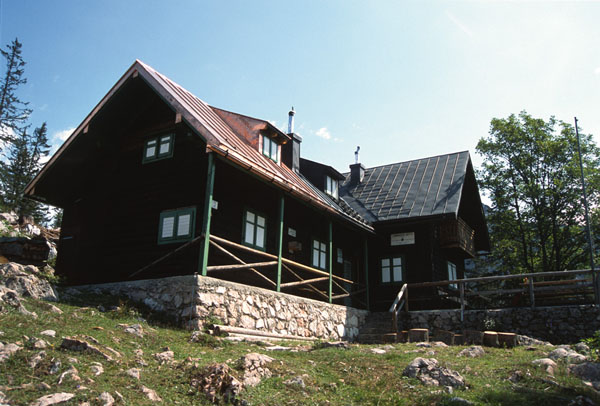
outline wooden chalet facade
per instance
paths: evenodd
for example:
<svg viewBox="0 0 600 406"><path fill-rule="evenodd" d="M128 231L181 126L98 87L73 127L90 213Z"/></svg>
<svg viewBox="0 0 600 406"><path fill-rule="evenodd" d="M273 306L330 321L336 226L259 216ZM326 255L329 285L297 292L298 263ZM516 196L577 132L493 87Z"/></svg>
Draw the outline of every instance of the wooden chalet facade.
<svg viewBox="0 0 600 406"><path fill-rule="evenodd" d="M369 169L352 164L350 174L341 174L332 167L300 158L301 136L283 133L268 122L212 107L142 62L135 62L49 161L24 192L29 197L64 209L56 271L73 284L152 278L197 273L340 304L380 310L390 305L403 282L448 280L448 262L455 265L453 276L462 277L464 259L489 248L486 226L468 152L433 158L436 168L423 160ZM405 213L408 204L422 208Z"/></svg>

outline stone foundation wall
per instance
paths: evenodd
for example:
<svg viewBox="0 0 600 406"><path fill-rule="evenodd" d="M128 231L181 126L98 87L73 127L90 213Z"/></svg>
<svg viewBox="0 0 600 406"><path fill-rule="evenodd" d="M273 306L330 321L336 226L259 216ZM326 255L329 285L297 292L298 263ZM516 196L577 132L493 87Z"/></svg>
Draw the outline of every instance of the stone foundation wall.
<svg viewBox="0 0 600 406"><path fill-rule="evenodd" d="M276 333L336 340L342 339L351 340L355 339L369 312L344 306L330 304L323 302L207 277L189 275L150 280L143 280L80 286L68 289L72 291L90 291L96 293L108 293L129 298L134 301L143 303L154 310L170 314L182 323L199 329L207 316L214 315L226 325L266 331Z"/></svg>
<svg viewBox="0 0 600 406"><path fill-rule="evenodd" d="M478 310L464 311L464 325L460 321L460 310L419 311L417 312L403 313L400 327L404 329L417 328L427 328L432 332L437 329L459 332L464 329L512 332L537 338L557 344L572 343L591 336L600 328L600 307L591 305L527 308L517 308L490 310Z"/></svg>

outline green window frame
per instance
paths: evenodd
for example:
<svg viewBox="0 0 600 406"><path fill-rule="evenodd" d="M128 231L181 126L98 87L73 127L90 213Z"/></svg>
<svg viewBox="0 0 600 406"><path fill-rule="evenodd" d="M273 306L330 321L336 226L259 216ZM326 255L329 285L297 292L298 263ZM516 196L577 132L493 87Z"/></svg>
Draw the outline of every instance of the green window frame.
<svg viewBox="0 0 600 406"><path fill-rule="evenodd" d="M457 269L456 264L453 263L449 261L447 261L448 279L449 280L456 280L458 279L457 274ZM458 284L450 284L449 287L454 289L458 289Z"/></svg>
<svg viewBox="0 0 600 406"><path fill-rule="evenodd" d="M181 242L190 240L194 237L196 213L196 207L189 207L187 208L183 208L164 211L160 213L159 222L158 243L163 244Z"/></svg>
<svg viewBox="0 0 600 406"><path fill-rule="evenodd" d="M262 152L265 156L278 163L279 161L279 146L276 141L266 136L261 135L262 139Z"/></svg>
<svg viewBox="0 0 600 406"><path fill-rule="evenodd" d="M338 198L338 180L334 179L330 176L326 176L325 189L325 193L336 199Z"/></svg>
<svg viewBox="0 0 600 406"><path fill-rule="evenodd" d="M151 162L162 159L169 158L173 156L174 143L174 139L175 135L172 133L167 134L163 134L159 136L148 139L144 142L143 158L142 162L144 163Z"/></svg>
<svg viewBox="0 0 600 406"><path fill-rule="evenodd" d="M253 210L246 209L244 212L242 238L242 243L247 246L264 251L266 248L266 235L267 231L266 224L266 216Z"/></svg>
<svg viewBox="0 0 600 406"><path fill-rule="evenodd" d="M325 242L315 239L312 240L311 251L312 252L311 259L311 263L313 267L318 268L323 270L327 270L327 245Z"/></svg>
<svg viewBox="0 0 600 406"><path fill-rule="evenodd" d="M385 284L390 283L400 283L404 282L405 278L405 260L404 256L400 255L401 256L394 256L381 258L380 264L381 266L381 282Z"/></svg>

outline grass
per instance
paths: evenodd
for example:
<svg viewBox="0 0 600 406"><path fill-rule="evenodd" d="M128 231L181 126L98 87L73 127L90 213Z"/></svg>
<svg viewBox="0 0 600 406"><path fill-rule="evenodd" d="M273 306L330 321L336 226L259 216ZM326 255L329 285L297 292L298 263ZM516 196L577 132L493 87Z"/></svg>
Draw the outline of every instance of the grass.
<svg viewBox="0 0 600 406"><path fill-rule="evenodd" d="M289 344L309 351L267 353L261 345L246 343L225 344L212 338L189 343L191 332L171 326L166 319L148 317L147 311L122 302L114 311L100 312L97 307L100 303L106 308L116 305L115 298L87 296L84 300L55 304L65 313L59 314L49 312L44 302L26 300L25 306L39 315L38 320L11 310L0 315L0 340L5 343L20 342L23 349L0 365L0 389L7 397L9 404L26 405L42 396L58 392L69 392L77 395L64 405L77 405L87 400L94 406L102 403L96 399L101 392L109 391L119 404L136 405L154 404L141 392L142 385L155 390L162 397L164 405L209 405L209 401L189 384L198 368L217 362L225 362L235 370L239 357L250 352L260 352L276 359L268 366L274 375L257 386L244 389L237 404L265 405L453 405L451 398L457 396L480 405L566 405L579 394L599 402L599 397L579 380L568 375L565 366L560 364L553 383L544 372L531 364L532 360L545 357L548 350L541 347L529 352L525 348L505 349L486 349L486 355L480 358L457 357L457 353L465 347L420 348L413 344L397 344L385 354L372 354L373 345L351 345L350 349L330 348L305 343ZM423 386L418 380L401 377L406 365L417 356L437 358L440 364L457 371L465 378L468 388L449 394L443 388ZM98 355L75 352L59 348L63 336L90 335L103 346L108 346L123 354L116 362L108 362ZM38 351L28 342L30 337L42 338L49 342L45 360L33 370L27 363ZM161 366L151 354L163 351L167 346L175 353L175 363ZM78 370L81 381L66 380L58 386L59 375L72 365ZM127 333L118 325L141 323L145 332L142 338ZM124 372L130 368L141 368L140 382L132 378ZM102 364L105 372L95 377L90 368L95 361ZM300 375L307 386L289 385L284 382ZM49 374L49 365L58 360L62 364L57 374ZM57 331L56 338L39 335L45 328ZM143 350L143 359L148 366L139 365L135 350ZM507 379L520 370L521 379L516 384ZM42 382L50 385L50 389L39 389ZM123 395L123 401L117 399L116 391Z"/></svg>

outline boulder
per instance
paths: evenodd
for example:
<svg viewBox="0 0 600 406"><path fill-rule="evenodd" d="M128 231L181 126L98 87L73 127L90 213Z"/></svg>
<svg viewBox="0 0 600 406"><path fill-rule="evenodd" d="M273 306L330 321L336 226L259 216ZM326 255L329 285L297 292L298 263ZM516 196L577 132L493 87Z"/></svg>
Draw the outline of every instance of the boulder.
<svg viewBox="0 0 600 406"><path fill-rule="evenodd" d="M154 357L161 365L173 362L174 358L174 354L173 351L167 350L162 352L153 354Z"/></svg>
<svg viewBox="0 0 600 406"><path fill-rule="evenodd" d="M549 353L548 357L556 361L561 360L570 363L577 364L582 363L588 360L586 356L582 355L571 349L567 346L563 346L556 349Z"/></svg>
<svg viewBox="0 0 600 406"><path fill-rule="evenodd" d="M155 390L148 388L142 385L142 391L150 401L155 402L162 402L162 398L159 396Z"/></svg>
<svg viewBox="0 0 600 406"><path fill-rule="evenodd" d="M464 387L465 383L464 378L457 372L444 367L439 366L437 360L433 358L427 359L419 357L413 360L403 371L403 376L419 379L424 385L441 386L449 386L453 388Z"/></svg>
<svg viewBox="0 0 600 406"><path fill-rule="evenodd" d="M212 403L217 403L220 397L224 398L225 402L233 401L242 389L242 383L233 376L231 370L227 364L217 363L208 366L199 371L192 379L191 385L203 393Z"/></svg>
<svg viewBox="0 0 600 406"><path fill-rule="evenodd" d="M275 360L274 359L265 355L257 353L249 353L239 359L238 363L240 367L244 372L243 379L243 386L256 386L264 378L268 378L272 376L271 371L265 366Z"/></svg>
<svg viewBox="0 0 600 406"><path fill-rule="evenodd" d="M594 382L600 381L600 363L585 362L569 366L569 372L574 375L585 381Z"/></svg>
<svg viewBox="0 0 600 406"><path fill-rule="evenodd" d="M115 400L111 394L107 392L104 392L100 394L98 398L99 401L102 402L102 406L113 406L115 402Z"/></svg>
<svg viewBox="0 0 600 406"><path fill-rule="evenodd" d="M74 394L62 392L44 396L39 398L35 401L30 404L30 406L49 406L66 402L75 396Z"/></svg>
<svg viewBox="0 0 600 406"><path fill-rule="evenodd" d="M473 358L483 356L485 353L484 349L480 346L474 346L464 349L457 354L457 356L462 357L462 356L469 357Z"/></svg>
<svg viewBox="0 0 600 406"><path fill-rule="evenodd" d="M32 297L38 299L49 300L54 301L58 300L58 294L46 279L41 279L35 274L39 273L37 268L33 266L25 266L12 262L0 265L0 285L16 292L19 297Z"/></svg>
<svg viewBox="0 0 600 406"><path fill-rule="evenodd" d="M61 348L73 351L84 352L88 352L99 355L108 361L115 361L112 357L102 350L96 346L91 344L85 340L74 337L64 337L61 344ZM113 351L115 350L109 349Z"/></svg>
<svg viewBox="0 0 600 406"><path fill-rule="evenodd" d="M552 359L548 358L541 358L543 359L539 359L532 361L532 364L544 368L545 370L548 374L553 376L555 371L556 371L557 365Z"/></svg>
<svg viewBox="0 0 600 406"><path fill-rule="evenodd" d="M5 361L18 351L22 349L23 348L17 345L18 344L11 343L4 345L0 342L0 363L2 363Z"/></svg>

